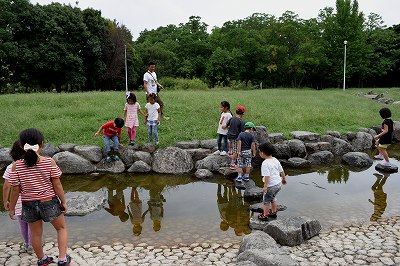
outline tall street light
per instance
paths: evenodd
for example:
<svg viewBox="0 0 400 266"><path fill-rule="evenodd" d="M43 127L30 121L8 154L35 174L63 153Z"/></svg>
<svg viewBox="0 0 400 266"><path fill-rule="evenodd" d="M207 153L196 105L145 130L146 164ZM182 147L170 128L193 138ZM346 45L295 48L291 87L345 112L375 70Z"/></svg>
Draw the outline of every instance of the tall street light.
<svg viewBox="0 0 400 266"><path fill-rule="evenodd" d="M345 91L346 81L346 48L347 42L345 39L344 44L344 60L343 75L343 91Z"/></svg>

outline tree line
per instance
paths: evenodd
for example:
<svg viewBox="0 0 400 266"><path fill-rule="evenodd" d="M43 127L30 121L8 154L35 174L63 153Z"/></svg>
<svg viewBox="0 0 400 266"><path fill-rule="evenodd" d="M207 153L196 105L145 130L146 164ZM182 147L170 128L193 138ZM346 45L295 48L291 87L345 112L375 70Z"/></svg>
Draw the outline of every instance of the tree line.
<svg viewBox="0 0 400 266"><path fill-rule="evenodd" d="M27 0L0 0L0 89L3 93L19 89L23 91L41 91L53 88L60 91L125 90L125 48L127 53L128 84L130 89L140 87L147 62L152 61L157 62L157 73L161 77L200 79L210 86L230 86L237 83L252 84L261 84L265 87L311 87L315 88L340 87L343 82L344 50L344 41L346 41L346 84L351 87L400 87L400 24L386 27L380 15L372 13L367 16L359 11L357 0L336 0L336 8L328 7L321 10L317 18L305 20L288 10L279 17L260 13L254 14L244 19L229 21L207 33L208 25L197 16L191 16L185 24L162 26L153 30L143 30L135 41L129 29L115 21L103 18L100 11L89 8L85 9L54 3L47 5L32 4Z"/></svg>

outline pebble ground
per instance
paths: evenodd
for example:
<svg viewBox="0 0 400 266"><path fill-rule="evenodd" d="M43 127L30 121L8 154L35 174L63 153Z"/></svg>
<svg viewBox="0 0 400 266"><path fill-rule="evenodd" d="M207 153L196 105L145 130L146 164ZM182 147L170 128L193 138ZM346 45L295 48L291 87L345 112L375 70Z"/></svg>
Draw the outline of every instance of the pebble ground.
<svg viewBox="0 0 400 266"><path fill-rule="evenodd" d="M284 247L290 254L301 266L310 265L400 265L400 216L387 219L382 219L377 222L330 228L322 232L319 236L315 237L301 245L294 247ZM135 245L131 244L115 243L111 245L89 244L71 246L68 251L74 261L71 265L187 265L235 265L240 242L235 243L216 244L208 243L194 243L190 245L182 244L171 246L153 246L143 243ZM22 243L0 242L0 265L14 266L21 265L36 265L36 257L24 250ZM58 252L55 242L46 242L44 246L47 255L55 256Z"/></svg>

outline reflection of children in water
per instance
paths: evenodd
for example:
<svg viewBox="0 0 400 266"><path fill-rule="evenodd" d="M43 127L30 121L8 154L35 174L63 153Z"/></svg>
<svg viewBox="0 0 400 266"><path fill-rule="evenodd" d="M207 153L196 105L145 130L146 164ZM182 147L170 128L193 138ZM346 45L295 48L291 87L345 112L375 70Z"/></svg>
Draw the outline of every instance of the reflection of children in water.
<svg viewBox="0 0 400 266"><path fill-rule="evenodd" d="M131 193L131 197L130 202L127 207L131 223L133 224L133 234L137 236L141 235L142 229L142 225L144 221L145 216L145 212L142 216L142 202L139 197L139 194L136 188L137 187L132 187Z"/></svg>
<svg viewBox="0 0 400 266"><path fill-rule="evenodd" d="M118 216L119 218L122 222L126 222L128 220L129 216L125 211L125 202L123 190L116 190L116 194L114 196L113 192L115 191L109 189L108 192L108 200L109 208L104 208L105 210L114 216Z"/></svg>
<svg viewBox="0 0 400 266"><path fill-rule="evenodd" d="M368 201L372 203L374 206L374 212L371 216L370 220L372 221L376 221L381 217L385 210L387 206L387 195L383 190L383 186L389 176L386 173L382 179L382 176L377 176L377 180L376 181L371 188L373 190L374 194L374 200L373 202L370 198Z"/></svg>
<svg viewBox="0 0 400 266"><path fill-rule="evenodd" d="M248 206L244 201L240 189L238 192L234 187L223 185L224 192L222 194L222 185L218 184L217 193L217 202L220 214L222 220L220 226L221 230L226 231L230 227L234 229L236 235L240 236L244 234L249 234L251 231L248 225L250 216Z"/></svg>
<svg viewBox="0 0 400 266"><path fill-rule="evenodd" d="M143 216L148 212L150 212L150 218L153 222L153 230L156 232L160 230L161 228L161 221L163 217L164 213L163 203L165 202L165 198L164 197L161 193L163 189L163 187L157 187L159 188L154 188L149 190L150 200L149 198L148 204L148 208L143 215Z"/></svg>

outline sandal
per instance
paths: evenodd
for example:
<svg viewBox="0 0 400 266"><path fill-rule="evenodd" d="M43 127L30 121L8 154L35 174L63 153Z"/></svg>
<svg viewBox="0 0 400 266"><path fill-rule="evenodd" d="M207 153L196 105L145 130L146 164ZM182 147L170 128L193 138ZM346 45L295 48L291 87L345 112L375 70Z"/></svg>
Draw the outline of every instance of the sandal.
<svg viewBox="0 0 400 266"><path fill-rule="evenodd" d="M262 221L268 221L268 216L264 216L264 215L265 214L261 213L258 215L258 219Z"/></svg>
<svg viewBox="0 0 400 266"><path fill-rule="evenodd" d="M275 213L277 212L273 213L270 211L268 215L269 218L277 218L277 213Z"/></svg>

